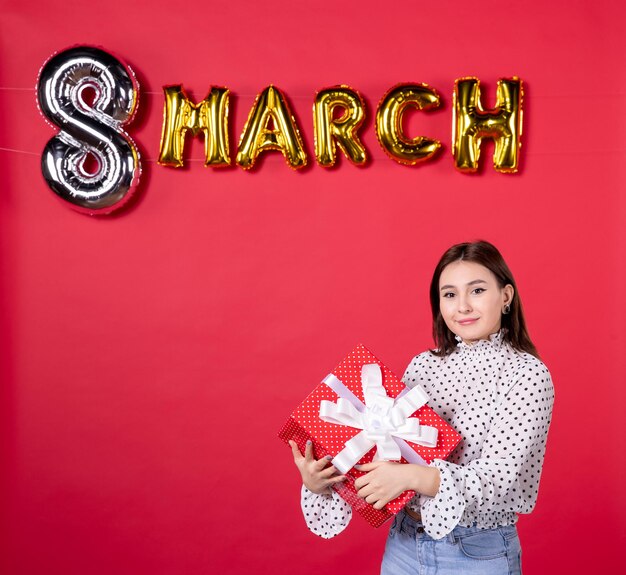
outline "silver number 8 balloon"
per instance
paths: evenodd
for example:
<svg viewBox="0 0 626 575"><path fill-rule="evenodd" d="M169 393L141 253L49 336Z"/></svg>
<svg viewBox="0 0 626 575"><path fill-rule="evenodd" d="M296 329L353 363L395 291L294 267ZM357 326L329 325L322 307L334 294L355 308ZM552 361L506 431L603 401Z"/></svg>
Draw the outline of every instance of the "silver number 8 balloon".
<svg viewBox="0 0 626 575"><path fill-rule="evenodd" d="M43 66L38 79L37 96L41 113L61 131L48 142L43 152L41 164L43 176L52 190L77 210L91 214L107 214L119 208L130 198L138 183L141 171L138 152L130 137L121 129L124 124L131 121L137 108L139 87L132 71L109 53L95 47L77 46L54 55Z"/></svg>

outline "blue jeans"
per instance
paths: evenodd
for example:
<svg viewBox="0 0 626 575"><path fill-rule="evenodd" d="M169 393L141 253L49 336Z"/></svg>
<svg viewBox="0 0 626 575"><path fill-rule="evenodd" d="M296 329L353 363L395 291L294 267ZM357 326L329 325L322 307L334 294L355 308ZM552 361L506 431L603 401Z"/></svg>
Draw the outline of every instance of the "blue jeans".
<svg viewBox="0 0 626 575"><path fill-rule="evenodd" d="M381 568L381 575L521 575L521 549L516 527L509 526L492 529L483 529L457 526L450 534L439 540L435 540L425 533L423 525L401 510L394 519L387 541Z"/></svg>

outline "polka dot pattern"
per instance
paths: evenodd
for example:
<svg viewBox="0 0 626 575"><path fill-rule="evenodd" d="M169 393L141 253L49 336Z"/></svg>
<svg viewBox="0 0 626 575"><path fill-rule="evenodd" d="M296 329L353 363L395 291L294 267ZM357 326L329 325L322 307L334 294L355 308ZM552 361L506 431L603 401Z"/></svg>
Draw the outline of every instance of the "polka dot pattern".
<svg viewBox="0 0 626 575"><path fill-rule="evenodd" d="M329 454L335 457L344 447L346 442L359 433L359 429L325 422L319 418L320 401L325 400L335 402L338 398L337 394L325 384L320 384L293 413L278 435L285 440L294 439L302 451L307 439L312 439L314 448L314 455L316 460ZM384 387L390 397L396 397L407 386L400 380L364 346L360 344L331 372L345 384L360 400L364 402L361 379L361 370L363 365L376 362L381 368ZM354 480L364 474L352 468L347 474L347 480L335 488L338 494L371 524L377 527L381 525L401 509L416 494L411 491L405 492L391 502L382 510L377 510L356 495ZM438 428L438 442L434 449L408 442L419 455L428 463L436 459L445 459L461 440L460 436L451 425L440 417L428 406L423 406L411 416L418 417L421 424L432 426ZM363 463L371 462L377 449L373 448L358 462ZM323 531L330 533L335 531L329 527ZM319 505L323 504L324 499L317 498ZM334 501L326 495L326 502ZM401 462L406 463L404 457Z"/></svg>
<svg viewBox="0 0 626 575"><path fill-rule="evenodd" d="M310 491L303 484L301 493L302 511L306 522L315 534L325 539L329 539L337 535L344 530L350 521L352 516L352 511L349 503L346 501L335 491L330 494L315 494Z"/></svg>
<svg viewBox="0 0 626 575"><path fill-rule="evenodd" d="M459 341L456 350L445 358L437 357L428 351L416 356L406 370L404 381L408 387L420 384L430 397L430 404L437 413L461 433L463 440L446 461L435 459L431 464L440 470L440 487L436 497L416 496L406 506L421 513L425 529L434 539L441 539L457 525L490 528L515 524L519 513L531 513L536 501L554 399L554 390L549 372L542 362L529 354L516 351L502 339L502 332L485 340L469 345ZM335 506L335 513L328 515L328 521L316 524L314 532L328 531L328 522L346 525L350 517ZM311 495L302 496L302 505Z"/></svg>

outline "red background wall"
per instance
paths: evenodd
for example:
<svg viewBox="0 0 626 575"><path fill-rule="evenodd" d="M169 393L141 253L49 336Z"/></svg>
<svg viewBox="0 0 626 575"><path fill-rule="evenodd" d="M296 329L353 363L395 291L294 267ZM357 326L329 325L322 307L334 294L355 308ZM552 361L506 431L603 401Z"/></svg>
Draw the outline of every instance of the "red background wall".
<svg viewBox="0 0 626 575"><path fill-rule="evenodd" d="M626 12L619 1L494 2L424 4L344 0L336 5L278 0L262 2L21 2L2 0L0 15L0 230L2 498L0 568L6 574L272 573L283 564L302 575L340 568L347 573L377 573L387 528L372 529L359 518L338 538L326 542L308 533L299 510L299 476L276 432L292 409L356 342L363 342L400 375L413 355L431 345L426 286L438 256L452 243L482 237L497 244L516 274L533 338L554 377L557 399L537 510L520 521L526 574L615 572L624 567L624 441L621 426L624 399L625 192ZM38 114L33 90L39 68L51 53L77 43L97 44L125 59L138 74L142 89L139 115L129 131L142 152L144 171L137 201L116 216L95 218L78 214L56 199L42 180L38 158L53 131ZM285 92L298 119L310 160L313 153L312 102L316 90L342 82L360 91L368 103L368 121L361 135L373 161L361 170L344 161L330 171L315 165L296 174L278 153L268 153L253 172L204 169L200 140L187 146L188 168L177 170L157 166L164 84L182 83L197 101L215 84L232 89L231 142L237 143L255 95L272 82ZM491 147L483 151L484 170L474 177L457 173L450 153L453 80L469 74L482 79L487 107L493 105L497 78L519 75L526 85L522 170L518 175L502 175L491 169ZM378 147L371 119L380 96L398 82L427 82L441 93L444 104L438 113L411 116L409 132L439 138L445 148L436 161L412 169L395 164Z"/></svg>

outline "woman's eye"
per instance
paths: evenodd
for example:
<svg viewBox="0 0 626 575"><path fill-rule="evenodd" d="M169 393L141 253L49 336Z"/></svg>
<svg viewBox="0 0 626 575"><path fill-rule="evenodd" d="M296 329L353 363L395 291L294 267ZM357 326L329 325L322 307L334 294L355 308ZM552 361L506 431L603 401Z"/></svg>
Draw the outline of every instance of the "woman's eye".
<svg viewBox="0 0 626 575"><path fill-rule="evenodd" d="M485 289L483 288L475 288L472 293L479 294L485 291Z"/></svg>
<svg viewBox="0 0 626 575"><path fill-rule="evenodd" d="M452 292L447 292L442 295L443 298L450 298L454 297L455 294Z"/></svg>

